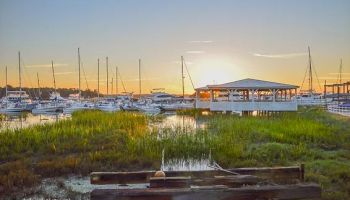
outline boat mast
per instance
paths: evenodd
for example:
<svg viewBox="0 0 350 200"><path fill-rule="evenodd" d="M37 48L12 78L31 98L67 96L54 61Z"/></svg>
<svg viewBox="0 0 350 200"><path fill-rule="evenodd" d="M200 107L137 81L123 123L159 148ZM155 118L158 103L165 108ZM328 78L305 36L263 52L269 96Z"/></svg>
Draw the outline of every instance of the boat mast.
<svg viewBox="0 0 350 200"><path fill-rule="evenodd" d="M98 99L99 100L100 96L99 92L100 94L99 87L99 71L100 73L99 66L99 59L97 60L98 68L98 72L97 77L98 75L97 80L98 78L97 82L98 81L97 85Z"/></svg>
<svg viewBox="0 0 350 200"><path fill-rule="evenodd" d="M37 74L37 81L38 87L39 97L39 101L41 97L40 85L38 71Z"/></svg>
<svg viewBox="0 0 350 200"><path fill-rule="evenodd" d="M5 88L6 100L6 107L7 109L8 100L7 96L8 90L8 80L7 71L7 67L6 65L5 72L6 86L5 85L6 90Z"/></svg>
<svg viewBox="0 0 350 200"><path fill-rule="evenodd" d="M183 102L185 98L185 94L184 81L184 59L182 55L181 58L181 66L182 80L182 92Z"/></svg>
<svg viewBox="0 0 350 200"><path fill-rule="evenodd" d="M139 98L141 98L141 94L142 90L141 85L141 59L139 59Z"/></svg>
<svg viewBox="0 0 350 200"><path fill-rule="evenodd" d="M112 76L111 85L111 96L113 93L113 86L114 80L113 82L113 78Z"/></svg>
<svg viewBox="0 0 350 200"><path fill-rule="evenodd" d="M116 81L115 79L116 83L116 96L118 93L118 68L116 65Z"/></svg>
<svg viewBox="0 0 350 200"><path fill-rule="evenodd" d="M79 95L78 99L80 102L81 96L81 80L80 65L80 48L78 48L78 61L79 75Z"/></svg>
<svg viewBox="0 0 350 200"><path fill-rule="evenodd" d="M108 87L109 83L108 82L109 77L108 79L108 57L106 57L106 63L107 77L106 81L107 85L107 96L109 91Z"/></svg>
<svg viewBox="0 0 350 200"><path fill-rule="evenodd" d="M8 87L7 84L8 86L8 82L7 71L7 65L5 68L5 77L6 81L5 90L5 94L7 98Z"/></svg>
<svg viewBox="0 0 350 200"><path fill-rule="evenodd" d="M56 92L56 84L55 75L54 68L53 61L51 62L52 66L52 70L53 76L54 86L55 94Z"/></svg>
<svg viewBox="0 0 350 200"><path fill-rule="evenodd" d="M309 92L312 93L313 93L313 82L312 67L312 63L311 58L310 47L308 46L309 62Z"/></svg>
<svg viewBox="0 0 350 200"><path fill-rule="evenodd" d="M343 83L342 82L342 59L340 59L340 63L339 74L339 84Z"/></svg>
<svg viewBox="0 0 350 200"><path fill-rule="evenodd" d="M18 59L19 63L19 80L20 94L20 103L21 101L22 86L21 73L21 69L20 60L21 62L20 55L20 50L18 53L18 57L19 61Z"/></svg>

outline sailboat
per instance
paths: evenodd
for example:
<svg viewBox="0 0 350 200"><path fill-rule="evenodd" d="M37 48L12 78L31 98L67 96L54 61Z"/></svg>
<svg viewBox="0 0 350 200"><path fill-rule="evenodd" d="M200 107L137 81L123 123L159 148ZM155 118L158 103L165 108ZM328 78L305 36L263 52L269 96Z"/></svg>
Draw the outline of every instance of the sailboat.
<svg viewBox="0 0 350 200"><path fill-rule="evenodd" d="M300 90L299 94L296 97L296 98L298 105L310 106L313 105L322 105L326 103L326 101L323 96L322 93L319 93L314 90L313 83L314 78L313 77L313 69L312 62L311 58L310 47L308 47L308 56L309 60L308 67L307 73L308 71L308 90ZM305 80L304 78L304 80L303 83Z"/></svg>
<svg viewBox="0 0 350 200"><path fill-rule="evenodd" d="M146 99L142 97L142 87L141 70L141 60L140 58L138 64L139 78L139 97L137 102L132 104L132 105L131 109L135 109L135 107L138 111L152 114L156 114L160 112L160 109L158 105L153 104L153 102L149 101Z"/></svg>
<svg viewBox="0 0 350 200"><path fill-rule="evenodd" d="M22 91L21 68L21 61L20 52L18 52L19 68L19 84L20 90L18 91L6 91L5 106L2 108L0 110L1 113L10 113L26 111L28 109L27 106L27 105L31 105L31 101L28 94L24 91ZM6 89L7 87L7 67L6 69Z"/></svg>
<svg viewBox="0 0 350 200"><path fill-rule="evenodd" d="M110 112L114 112L120 110L119 106L116 103L114 98L110 98L106 97L101 102L100 100L95 104L96 109L103 111ZM109 73L108 66L108 57L106 57L106 62L107 80L107 96L108 94L108 86L109 82L108 77ZM99 61L98 63L98 71L99 69ZM112 92L110 93L113 93L113 85L112 88ZM112 80L112 85L113 83L113 78ZM98 78L98 83L99 81L99 77ZM99 73L97 74L99 75ZM99 86L99 83L98 84Z"/></svg>
<svg viewBox="0 0 350 200"><path fill-rule="evenodd" d="M160 107L161 110L164 111L173 111L185 109L190 109L194 107L194 103L189 101L185 99L185 95L184 78L184 59L182 55L181 58L181 69L182 87L182 98L180 101L178 100L172 103L166 104L162 104Z"/></svg>
<svg viewBox="0 0 350 200"><path fill-rule="evenodd" d="M88 102L82 102L81 99L81 73L80 68L81 64L80 53L80 48L78 48L78 59L79 77L79 86L78 101L74 101L69 104L66 105L68 106L64 108L63 111L64 114L70 114L74 112L75 111L89 109L93 109L94 107L94 105L92 103Z"/></svg>
<svg viewBox="0 0 350 200"><path fill-rule="evenodd" d="M56 88L56 83L54 70L54 66L53 61L51 61L52 67L53 78L54 84L54 90L50 95L50 101L48 102L41 102L37 105L35 107L32 111L33 114L50 113L63 111L64 105L62 101L61 100L63 99L57 91ZM38 78L38 84L39 82L39 76Z"/></svg>

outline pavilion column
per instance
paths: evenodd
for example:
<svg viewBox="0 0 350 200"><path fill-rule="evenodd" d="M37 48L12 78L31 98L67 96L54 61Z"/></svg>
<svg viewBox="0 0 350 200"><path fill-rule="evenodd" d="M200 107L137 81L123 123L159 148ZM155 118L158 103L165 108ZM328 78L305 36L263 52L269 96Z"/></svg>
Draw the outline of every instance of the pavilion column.
<svg viewBox="0 0 350 200"><path fill-rule="evenodd" d="M210 101L213 102L214 100L214 94L213 90L210 90Z"/></svg>
<svg viewBox="0 0 350 200"><path fill-rule="evenodd" d="M273 102L275 102L276 98L275 94L276 96L276 90L274 89L272 89L273 98Z"/></svg>

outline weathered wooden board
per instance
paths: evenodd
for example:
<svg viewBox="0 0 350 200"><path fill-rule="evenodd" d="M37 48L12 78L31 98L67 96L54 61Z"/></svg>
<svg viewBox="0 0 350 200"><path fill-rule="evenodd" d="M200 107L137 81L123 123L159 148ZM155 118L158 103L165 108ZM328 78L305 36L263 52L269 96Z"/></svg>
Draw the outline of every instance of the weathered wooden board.
<svg viewBox="0 0 350 200"><path fill-rule="evenodd" d="M281 182L285 182L290 183L295 182L295 180L299 180L303 181L304 173L303 167L295 166L290 167L275 167L253 168L245 168L227 169L230 171L238 173L242 175L253 175L272 180L276 181L277 183ZM154 175L156 171L139 171L137 172L93 172L90 176L92 184L124 184L141 183L145 183L149 182L150 177ZM204 171L165 171L166 177L185 176L189 176L193 178L193 179L200 178L229 175L229 173L218 170L206 170Z"/></svg>
<svg viewBox="0 0 350 200"><path fill-rule="evenodd" d="M189 177L151 177L150 180L150 188L190 188L191 178Z"/></svg>
<svg viewBox="0 0 350 200"><path fill-rule="evenodd" d="M209 185L223 185L231 187L239 187L245 185L255 185L262 181L262 179L256 176L250 175L232 175L230 176L218 176L207 178L192 179L191 184L192 185L202 186Z"/></svg>
<svg viewBox="0 0 350 200"><path fill-rule="evenodd" d="M127 200L131 199L136 200L147 200L154 199L173 200L177 199L186 200L200 199L213 200L240 200L263 199L279 199L283 200L294 199L316 199L321 197L321 190L319 185L315 184L295 184L293 185L260 186L250 186L238 188L219 187L215 186L208 187L184 188L173 188L167 189L161 188L139 189L98 189L91 192L91 200L105 199L106 200Z"/></svg>

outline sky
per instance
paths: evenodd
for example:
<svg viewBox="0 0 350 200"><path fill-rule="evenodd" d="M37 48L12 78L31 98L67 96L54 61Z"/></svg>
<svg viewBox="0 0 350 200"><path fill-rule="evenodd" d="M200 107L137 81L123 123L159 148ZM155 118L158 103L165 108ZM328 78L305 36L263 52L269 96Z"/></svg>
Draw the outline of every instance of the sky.
<svg viewBox="0 0 350 200"><path fill-rule="evenodd" d="M53 87L53 79L50 61L54 62L55 74L57 87L78 88L78 60L77 49L80 48L82 66L81 81L82 89L97 89L97 59L100 58L100 91L106 94L106 57L109 56L109 90L111 90L111 80L116 78L116 66L119 70L118 92L124 91L120 79L124 83L126 91L138 93L138 59L141 59L142 93L149 93L152 88L163 88L170 93L181 93L181 55L186 62L185 75L185 93L193 93L193 87L200 87L210 84L218 84L246 78L251 78L299 85L306 89L307 81L303 82L308 63L307 49L310 45L313 65L319 81L315 78L316 89L320 90L325 81L335 83L339 74L340 58L343 63L343 80L350 80L350 0L190 0L29 0L0 0L0 84L5 86L5 67L8 67L8 83L18 87L18 51L21 52L22 77L24 87L37 87L37 72L41 86ZM116 89L114 82L114 94Z"/></svg>

